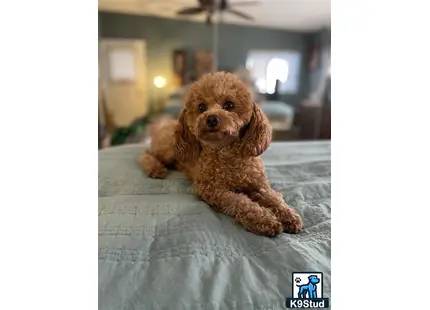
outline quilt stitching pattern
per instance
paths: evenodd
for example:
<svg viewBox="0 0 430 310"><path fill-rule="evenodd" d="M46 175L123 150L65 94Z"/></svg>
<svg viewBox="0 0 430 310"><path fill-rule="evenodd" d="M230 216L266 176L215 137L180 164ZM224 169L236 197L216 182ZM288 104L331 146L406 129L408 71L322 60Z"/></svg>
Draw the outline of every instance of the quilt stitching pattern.
<svg viewBox="0 0 430 310"><path fill-rule="evenodd" d="M292 143L287 146L274 143L264 155L267 174L273 188L282 192L287 203L304 215L305 231L297 236L284 234L272 239L252 235L236 224L232 219L216 213L195 195L191 185L182 174L173 171L166 180L148 180L136 165L136 159L143 150L143 146L129 146L122 148L113 148L99 153L99 247L98 251L99 271L99 309L252 309L257 310L284 309L283 300L291 289L291 272L313 270L324 272L324 293L330 298L330 257L331 197L330 144L326 142L312 143ZM161 294L161 290L170 292L168 297ZM194 294L184 294L185 287Z"/></svg>

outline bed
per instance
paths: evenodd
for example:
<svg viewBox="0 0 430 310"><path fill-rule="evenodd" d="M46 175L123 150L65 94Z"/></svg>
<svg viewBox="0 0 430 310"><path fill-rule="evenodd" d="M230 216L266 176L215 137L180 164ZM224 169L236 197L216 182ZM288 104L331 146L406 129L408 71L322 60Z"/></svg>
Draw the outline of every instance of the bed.
<svg viewBox="0 0 430 310"><path fill-rule="evenodd" d="M303 215L305 228L299 235L282 234L274 238L256 236L246 231L227 216L216 213L195 195L190 184L180 172L172 171L166 180L149 179L139 169L135 160L145 148L143 144L121 146L99 151L99 248L98 252L99 272L99 309L173 309L177 310L242 309L266 310L285 309L285 298L292 297L292 272L314 271L323 273L323 297L330 298L331 268L331 223L330 142L326 141L273 143L263 155L268 176L273 188L282 192L286 201Z"/></svg>
<svg viewBox="0 0 430 310"><path fill-rule="evenodd" d="M262 101L259 105L268 118L271 125L274 130L281 131L286 131L290 130L293 124L294 116L294 108L286 103L281 101Z"/></svg>
<svg viewBox="0 0 430 310"><path fill-rule="evenodd" d="M180 113L184 106L182 100L183 102L183 97L186 90L185 86L184 88L182 88L178 91L170 95L164 103L162 112L174 118L178 118Z"/></svg>
<svg viewBox="0 0 430 310"><path fill-rule="evenodd" d="M173 97L168 100L167 100L163 108L163 113L168 115L174 118L178 118L180 113L183 108L182 102L181 100L183 99Z"/></svg>

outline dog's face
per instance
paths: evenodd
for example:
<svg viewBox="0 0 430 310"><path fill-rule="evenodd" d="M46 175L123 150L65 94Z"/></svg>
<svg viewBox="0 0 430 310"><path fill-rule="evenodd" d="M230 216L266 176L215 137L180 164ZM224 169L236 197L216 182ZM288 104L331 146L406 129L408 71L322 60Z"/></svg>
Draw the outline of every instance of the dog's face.
<svg viewBox="0 0 430 310"><path fill-rule="evenodd" d="M318 277L314 275L309 276L308 278L310 282L310 283L315 284L319 283L320 281Z"/></svg>
<svg viewBox="0 0 430 310"><path fill-rule="evenodd" d="M240 136L240 131L250 122L253 110L253 103L246 86L233 74L218 73L218 74L207 75L191 86L186 102L186 111L185 120L191 132L201 143L208 144L219 144L224 145L232 142Z"/></svg>
<svg viewBox="0 0 430 310"><path fill-rule="evenodd" d="M207 74L191 86L186 97L185 108L180 114L178 127L176 131L177 151L190 152L199 150L201 145L224 146L241 139L241 150L245 155L257 156L266 150L271 140L271 128L265 115L256 104L252 102L251 97L246 85L237 77L229 73L220 72L212 74Z"/></svg>

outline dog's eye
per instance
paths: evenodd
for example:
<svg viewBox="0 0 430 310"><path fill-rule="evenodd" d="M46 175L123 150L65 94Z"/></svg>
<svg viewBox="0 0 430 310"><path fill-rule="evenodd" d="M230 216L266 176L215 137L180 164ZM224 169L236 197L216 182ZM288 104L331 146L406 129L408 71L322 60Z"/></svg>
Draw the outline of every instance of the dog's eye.
<svg viewBox="0 0 430 310"><path fill-rule="evenodd" d="M206 105L204 103L200 103L202 104L199 104L198 109L200 113L204 113L202 112L206 111Z"/></svg>
<svg viewBox="0 0 430 310"><path fill-rule="evenodd" d="M228 110L232 110L234 108L234 104L232 102L228 101L224 103L223 108L223 109Z"/></svg>

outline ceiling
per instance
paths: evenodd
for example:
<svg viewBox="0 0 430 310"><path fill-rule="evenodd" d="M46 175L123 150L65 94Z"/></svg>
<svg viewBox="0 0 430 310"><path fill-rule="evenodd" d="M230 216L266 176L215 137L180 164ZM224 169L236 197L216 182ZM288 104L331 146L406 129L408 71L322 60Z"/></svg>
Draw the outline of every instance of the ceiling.
<svg viewBox="0 0 430 310"><path fill-rule="evenodd" d="M331 0L261 0L259 5L240 6L234 8L254 17L255 22L249 22L241 19L229 13L225 13L222 18L223 23L228 23L246 25L253 25L265 27L276 28L298 31L313 31L318 30L324 27L329 27L331 22ZM144 15L153 15L167 18L184 19L204 22L205 17L204 13L197 17L180 17L176 16L176 11L185 7L192 7L197 5L198 0L99 0L99 10ZM233 7L235 2L240 2L245 0L228 0Z"/></svg>

